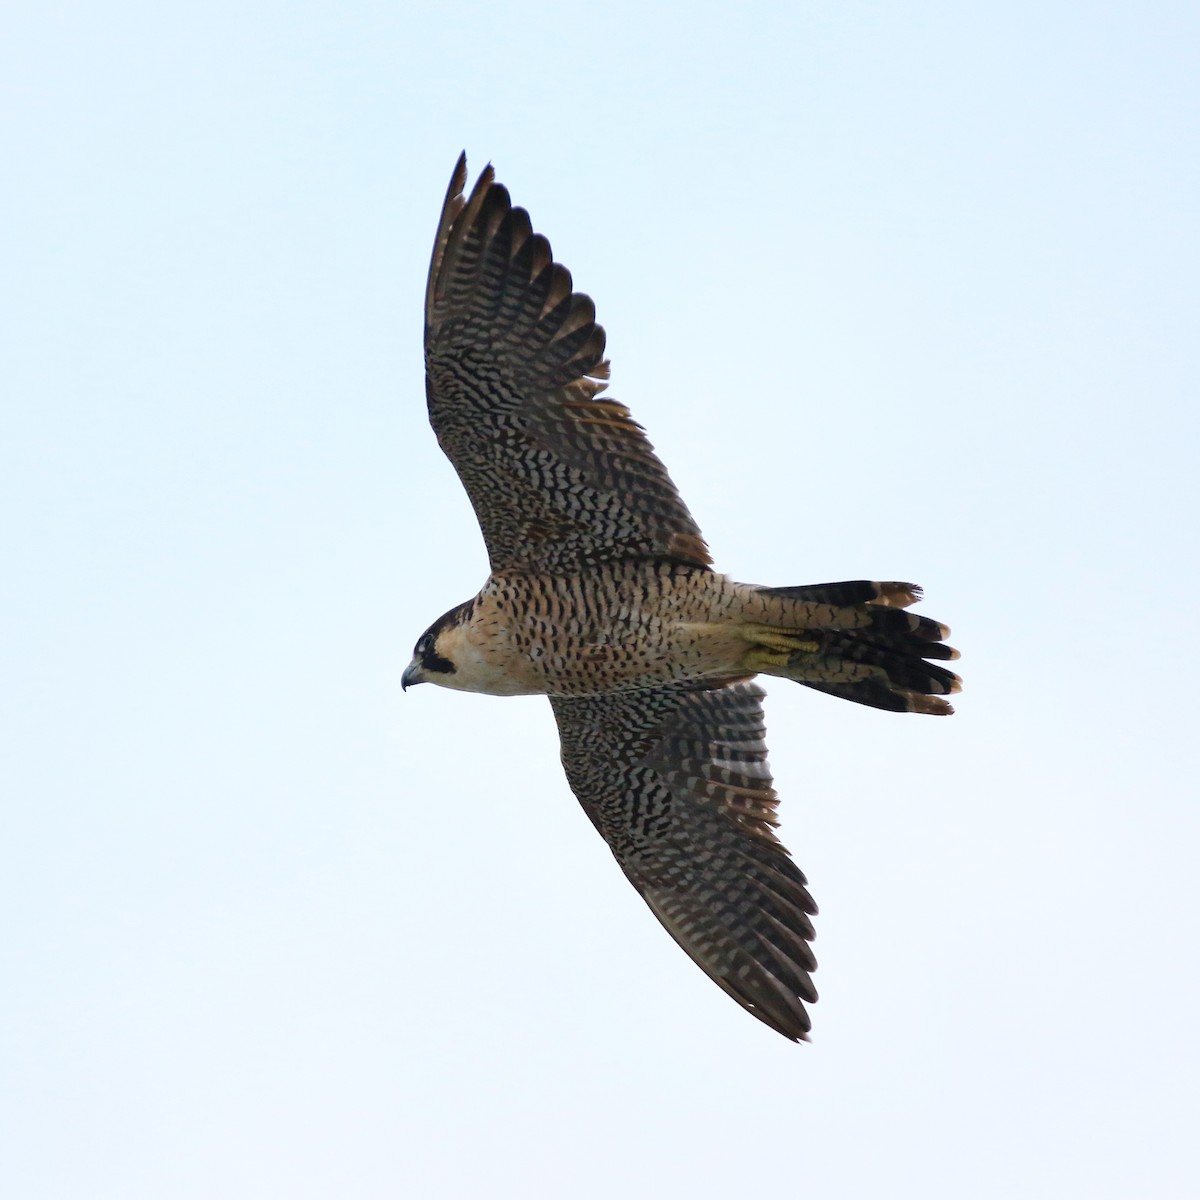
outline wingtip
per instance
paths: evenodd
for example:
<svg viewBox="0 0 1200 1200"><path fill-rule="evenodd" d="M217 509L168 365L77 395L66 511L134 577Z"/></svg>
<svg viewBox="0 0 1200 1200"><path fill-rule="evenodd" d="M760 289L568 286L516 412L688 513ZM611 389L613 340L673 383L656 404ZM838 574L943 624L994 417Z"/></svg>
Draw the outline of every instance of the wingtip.
<svg viewBox="0 0 1200 1200"><path fill-rule="evenodd" d="M458 157L447 189L443 210L447 209L457 199L463 197L467 176L467 158L465 148Z"/></svg>
<svg viewBox="0 0 1200 1200"><path fill-rule="evenodd" d="M495 179L495 172L490 161L483 169L468 197L465 192L468 177L466 151L462 150L458 158L446 194L432 253L426 289L425 312L427 325L433 321L435 309L442 295L442 277L453 270L465 232L469 228Z"/></svg>

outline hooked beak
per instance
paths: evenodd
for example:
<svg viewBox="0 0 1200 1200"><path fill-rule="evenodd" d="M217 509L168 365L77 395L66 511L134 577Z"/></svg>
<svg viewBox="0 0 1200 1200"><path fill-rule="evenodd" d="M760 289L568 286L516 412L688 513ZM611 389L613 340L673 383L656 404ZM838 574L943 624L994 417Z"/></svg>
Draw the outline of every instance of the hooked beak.
<svg viewBox="0 0 1200 1200"><path fill-rule="evenodd" d="M421 664L419 660L415 658L405 670L402 675L401 680L402 691L407 690L408 686L424 682Z"/></svg>

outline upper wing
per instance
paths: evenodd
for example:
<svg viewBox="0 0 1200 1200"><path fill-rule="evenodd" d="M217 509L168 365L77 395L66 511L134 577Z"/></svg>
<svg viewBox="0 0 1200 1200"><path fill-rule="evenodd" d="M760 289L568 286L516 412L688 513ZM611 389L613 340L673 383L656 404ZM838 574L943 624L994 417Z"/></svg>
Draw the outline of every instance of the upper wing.
<svg viewBox="0 0 1200 1200"><path fill-rule="evenodd" d="M714 687L684 681L667 687L578 698L550 697L560 731L563 762L570 785L632 883L673 937L711 978L746 1009L786 1037L804 1041L811 1024L802 1002L818 999L809 974L816 965L808 943L814 936L810 915L816 912L803 875L774 834L776 798L766 760L761 688L745 681Z"/></svg>
<svg viewBox="0 0 1200 1200"><path fill-rule="evenodd" d="M564 570L595 562L637 556L666 557L701 566L711 562L701 534L642 430L619 402L595 399L608 375L604 335L589 297L573 292L570 271L553 261L548 240L533 233L527 212L514 206L487 166L465 200L466 156L460 157L448 190L434 248L426 294L425 349L429 414L440 444L456 468L476 511L494 569Z"/></svg>

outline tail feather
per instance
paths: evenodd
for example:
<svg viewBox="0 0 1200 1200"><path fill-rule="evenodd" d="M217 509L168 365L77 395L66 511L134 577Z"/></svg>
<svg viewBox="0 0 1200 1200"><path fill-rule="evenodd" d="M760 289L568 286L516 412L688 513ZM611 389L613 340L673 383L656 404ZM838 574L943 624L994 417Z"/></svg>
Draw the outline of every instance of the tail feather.
<svg viewBox="0 0 1200 1200"><path fill-rule="evenodd" d="M868 603L899 608L907 607L921 600L922 592L921 586L910 583L859 580L777 588L761 588L764 592L801 601L842 606Z"/></svg>
<svg viewBox="0 0 1200 1200"><path fill-rule="evenodd" d="M960 691L961 681L956 674L927 660L956 660L959 652L943 642L950 630L943 624L903 610L920 598L921 588L909 583L854 582L759 590L771 610L765 625L746 625L746 637L757 645L746 661L755 669L786 678L838 697L890 711L908 711L942 715L954 712L952 706L941 697Z"/></svg>
<svg viewBox="0 0 1200 1200"><path fill-rule="evenodd" d="M810 688L843 699L888 711L922 713L932 715L951 715L954 711L953 705L940 697L893 688L883 680L869 680L847 684L823 684L807 681L800 681Z"/></svg>

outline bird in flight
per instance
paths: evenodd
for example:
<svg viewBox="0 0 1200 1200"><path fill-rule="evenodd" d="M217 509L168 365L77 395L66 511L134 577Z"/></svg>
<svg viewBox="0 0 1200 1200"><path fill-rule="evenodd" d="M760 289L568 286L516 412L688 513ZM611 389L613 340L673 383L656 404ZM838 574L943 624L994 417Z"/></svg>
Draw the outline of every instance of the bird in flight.
<svg viewBox="0 0 1200 1200"><path fill-rule="evenodd" d="M571 275L487 166L467 197L465 154L455 167L439 222L427 285L424 340L429 421L471 499L490 558L490 576L478 594L439 617L420 637L401 685L424 682L496 696L546 694L556 717L567 781L627 877L674 939L713 981L758 1019L791 1040L806 1040L811 1024L804 1004L815 1002L812 914L817 913L805 877L775 834L777 800L768 765L759 674L777 676L843 699L891 711L943 715L954 711L944 697L959 690L959 677L931 660L957 659L945 625L907 611L921 593L910 583L857 581L786 587L747 586L715 571L701 532L642 430L624 405L600 395L610 373L591 298L574 290Z"/></svg>

